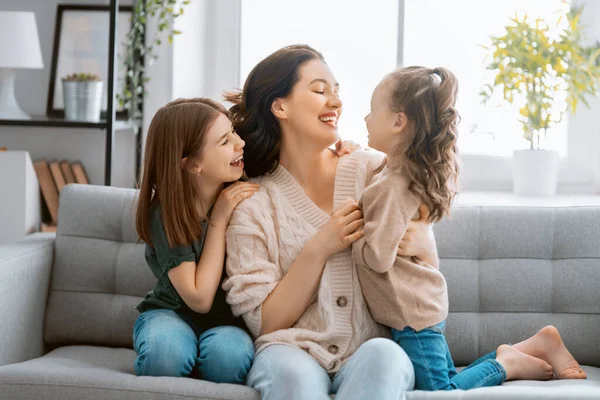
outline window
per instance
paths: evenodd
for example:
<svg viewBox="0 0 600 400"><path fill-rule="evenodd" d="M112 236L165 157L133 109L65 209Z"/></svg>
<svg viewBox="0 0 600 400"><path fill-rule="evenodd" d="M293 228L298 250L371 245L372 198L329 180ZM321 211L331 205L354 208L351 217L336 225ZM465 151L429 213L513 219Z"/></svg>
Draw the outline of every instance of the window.
<svg viewBox="0 0 600 400"><path fill-rule="evenodd" d="M404 49L402 61L404 65L445 66L457 75L460 85L457 107L462 117L460 128L459 145L461 153L494 156L511 156L513 149L528 149L528 142L522 138L521 126L518 120L518 107L503 101L499 92L487 105L482 105L479 93L485 83L490 82L490 71L486 71L485 59L487 52L483 47L490 44L489 35L502 35L510 17L527 15L531 21L541 17L552 27L556 26L560 16L568 12L568 4L561 0L507 0L497 1L449 0L405 0L404 37ZM563 158L567 152L567 117L549 130L545 148L558 150Z"/></svg>
<svg viewBox="0 0 600 400"><path fill-rule="evenodd" d="M361 0L308 0L297 2L270 0L226 0L222 10L211 23L217 28L234 16L240 33L220 30L216 37L240 37L239 51L234 58L228 53L217 62L210 60L213 65L239 65L239 79L242 84L251 70L260 60L274 51L289 44L306 43L321 51L341 86L340 96L344 102L344 113L340 121L340 133L343 138L353 140L366 148L367 138L364 117L368 112L371 92L384 75L401 65L446 66L457 75L460 83L458 107L462 117L459 141L462 161L461 186L462 190L512 190L511 154L514 149L527 148L528 144L522 137L517 108L496 98L484 106L479 95L486 80L486 50L481 47L490 44L489 35L501 35L511 16L527 14L531 20L539 16L551 24L568 10L569 2L562 0L513 0L491 1L461 0L380 0L372 2ZM558 150L562 157L559 178L559 190L563 192L589 192L600 188L600 167L597 151L599 141L595 121L600 99L590 98L590 109L580 106L575 116L565 115L562 122L548 132L546 148ZM597 21L600 11L596 1L578 0L586 6L582 19L589 40L600 38ZM214 87L231 87L229 80L225 86L218 80ZM232 7L240 12L231 12Z"/></svg>
<svg viewBox="0 0 600 400"><path fill-rule="evenodd" d="M252 1L246 0L241 2L241 55L240 82L244 82L251 69L261 60L276 50L287 45L302 43L310 45L322 53L340 85L340 96L344 103L344 111L339 123L339 132L343 138L355 141L365 147L367 143L367 135L364 118L369 111L370 98L373 90L383 76L393 70L397 64L398 34L398 0L380 0L373 2L366 2L362 0L308 0L292 2L276 0Z"/></svg>

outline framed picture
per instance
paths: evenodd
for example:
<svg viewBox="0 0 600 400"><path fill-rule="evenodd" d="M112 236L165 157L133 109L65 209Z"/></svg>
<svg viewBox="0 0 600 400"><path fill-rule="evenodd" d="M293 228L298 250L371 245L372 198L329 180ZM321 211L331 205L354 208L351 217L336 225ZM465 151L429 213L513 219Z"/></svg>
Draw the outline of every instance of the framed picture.
<svg viewBox="0 0 600 400"><path fill-rule="evenodd" d="M71 5L59 4L57 11L47 107L46 114L52 117L64 117L64 112L62 86L62 77L74 73L92 73L97 75L105 82L102 104L102 118L106 118L107 98L108 63L109 31L110 27L109 16L109 7L105 5ZM124 54L125 48L123 44L131 26L132 6L121 6L118 11L116 44L118 54ZM116 55L117 70L115 74L115 92L120 93L125 81L126 71L120 57ZM127 112L115 103L117 119L127 119Z"/></svg>

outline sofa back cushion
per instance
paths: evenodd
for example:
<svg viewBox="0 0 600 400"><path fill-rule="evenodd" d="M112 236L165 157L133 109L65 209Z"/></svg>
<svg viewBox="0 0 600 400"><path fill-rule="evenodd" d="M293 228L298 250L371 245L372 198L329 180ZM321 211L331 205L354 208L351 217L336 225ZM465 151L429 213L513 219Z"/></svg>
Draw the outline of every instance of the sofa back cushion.
<svg viewBox="0 0 600 400"><path fill-rule="evenodd" d="M87 185L68 185L61 191L58 228L55 247L55 257L45 323L45 341L57 345L83 343L132 347L132 328L138 314L134 307L153 286L156 280L147 266L144 257L144 243L139 241L135 228L135 214L134 201L137 190Z"/></svg>
<svg viewBox="0 0 600 400"><path fill-rule="evenodd" d="M466 365L504 343L516 343L532 335L545 325L552 324L558 328L567 346L580 363L600 367L600 247L600 206L585 207L454 207L452 219L442 221L434 227L440 258L440 269L446 277L449 289L450 312L446 331L450 349L457 365Z"/></svg>
<svg viewBox="0 0 600 400"><path fill-rule="evenodd" d="M465 365L504 343L515 343L532 335L543 326L552 324L558 327L567 346L580 362L600 367L600 240L600 207L545 208L523 207L454 207L452 219L446 219L434 227L441 261L440 268L448 281L450 308L446 333L451 351L457 365ZM82 343L132 347L132 327L138 314L134 307L154 285L156 280L144 261L144 244L139 242L134 226L134 206L135 190L98 186L68 185L62 191L53 271L45 324L45 339L47 343L60 345Z"/></svg>

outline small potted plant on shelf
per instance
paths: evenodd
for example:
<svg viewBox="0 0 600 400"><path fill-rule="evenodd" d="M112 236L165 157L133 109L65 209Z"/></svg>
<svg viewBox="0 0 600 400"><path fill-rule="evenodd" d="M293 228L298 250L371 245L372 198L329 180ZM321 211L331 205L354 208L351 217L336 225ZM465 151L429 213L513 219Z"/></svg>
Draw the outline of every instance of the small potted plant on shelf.
<svg viewBox="0 0 600 400"><path fill-rule="evenodd" d="M529 150L515 150L513 154L513 184L515 194L542 195L552 195L556 193L559 159L558 151L543 150L548 129L560 121L567 110L575 112L580 101L588 105L585 96L596 96L599 92L600 67L598 61L600 54L599 46L583 46L583 27L580 22L582 8L573 8L565 14L566 25L557 35L553 35L546 22L539 19L532 21L525 16L512 18L503 36L491 36L491 60L486 68L494 72L494 82L486 85L480 94L484 103L491 99L496 90L502 89L502 98L509 103L518 105L523 136L529 143Z"/></svg>
<svg viewBox="0 0 600 400"><path fill-rule="evenodd" d="M63 96L65 115L65 120L97 122L100 120L103 90L103 83L98 75L90 73L73 73L62 78Z"/></svg>

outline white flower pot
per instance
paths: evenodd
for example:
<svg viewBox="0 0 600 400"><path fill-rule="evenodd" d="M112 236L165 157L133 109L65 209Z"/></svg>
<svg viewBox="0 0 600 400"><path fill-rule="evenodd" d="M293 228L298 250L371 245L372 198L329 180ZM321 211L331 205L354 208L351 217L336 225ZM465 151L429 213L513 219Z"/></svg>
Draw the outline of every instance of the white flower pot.
<svg viewBox="0 0 600 400"><path fill-rule="evenodd" d="M540 150L515 150L513 154L513 185L514 193L518 195L551 196L556 194L559 163L559 153L556 151Z"/></svg>
<svg viewBox="0 0 600 400"><path fill-rule="evenodd" d="M63 100L66 120L79 121L100 122L103 90L103 81L69 81L63 80Z"/></svg>

